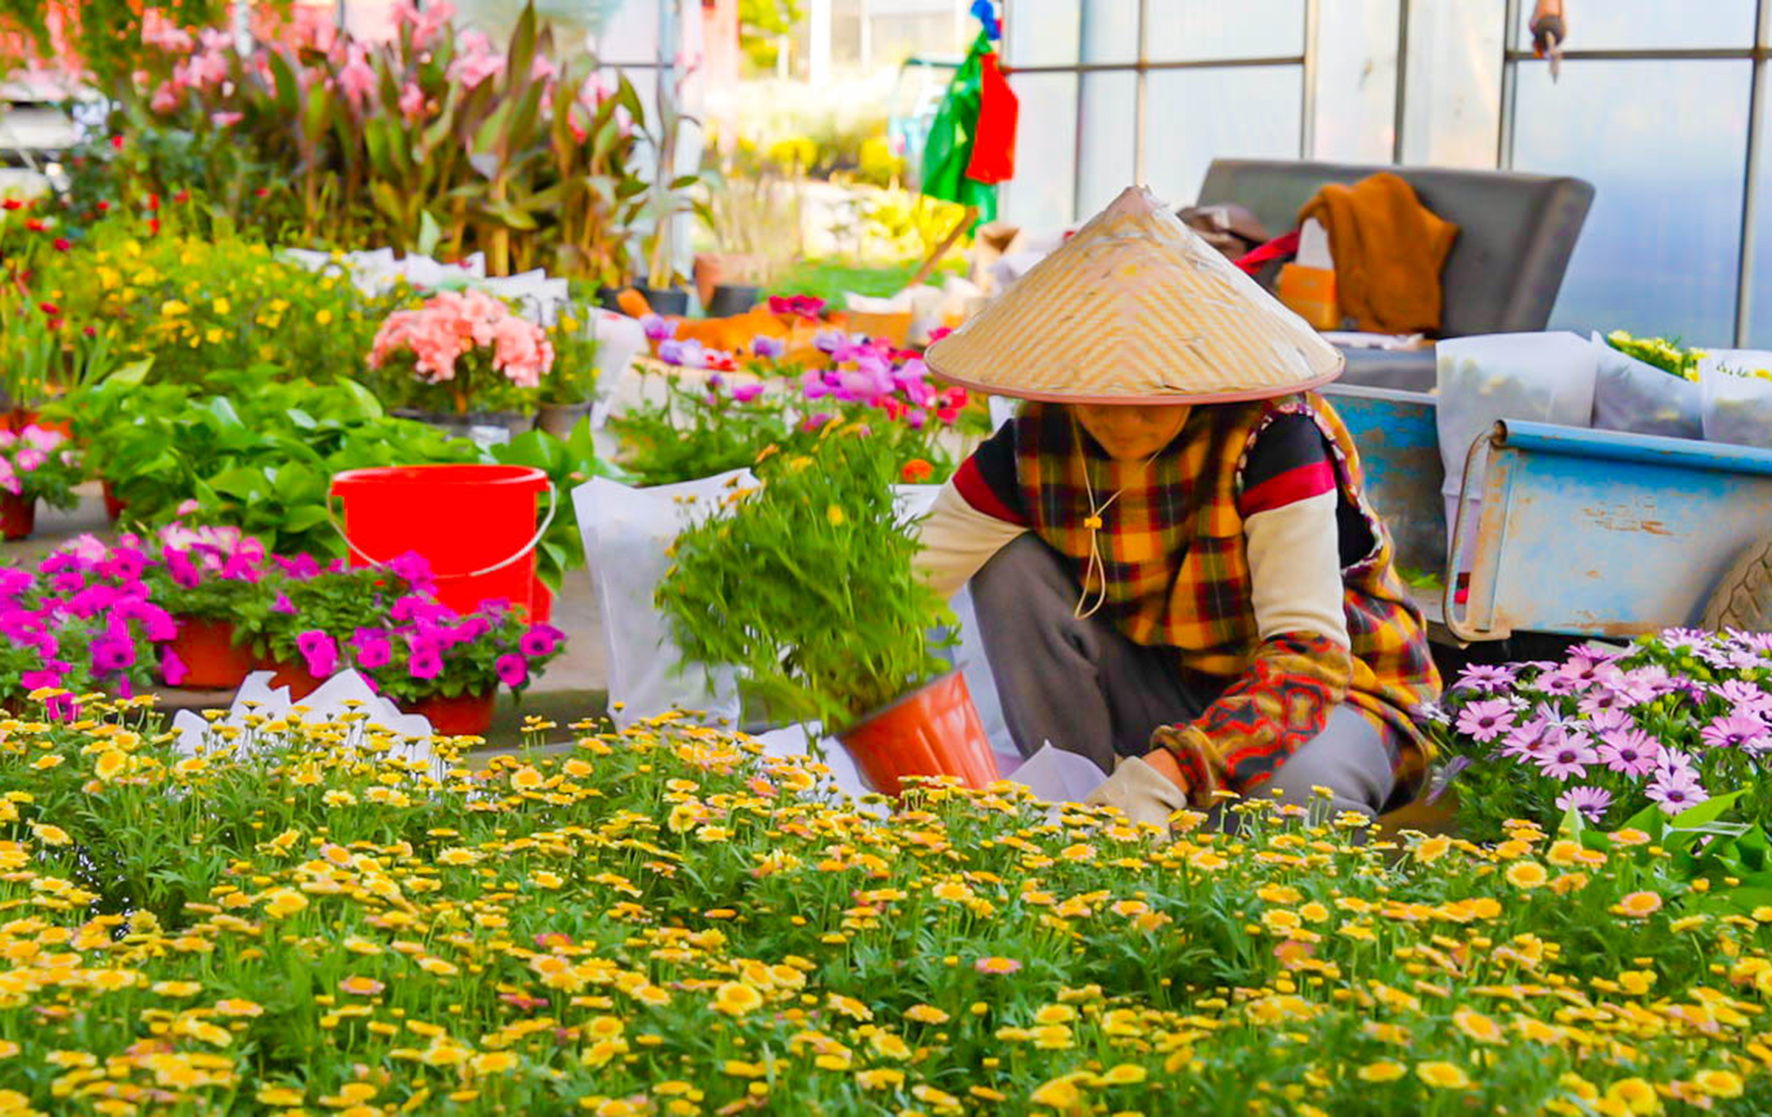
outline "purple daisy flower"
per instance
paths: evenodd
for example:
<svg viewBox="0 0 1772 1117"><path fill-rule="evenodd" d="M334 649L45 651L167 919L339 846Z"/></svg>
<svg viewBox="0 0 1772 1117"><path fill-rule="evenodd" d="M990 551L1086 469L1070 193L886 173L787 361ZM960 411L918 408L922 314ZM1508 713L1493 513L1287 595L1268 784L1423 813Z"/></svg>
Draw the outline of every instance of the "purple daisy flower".
<svg viewBox="0 0 1772 1117"><path fill-rule="evenodd" d="M1648 775L1655 770L1660 760L1663 749L1657 740L1645 731L1634 727L1603 732L1596 755L1612 771L1638 778Z"/></svg>
<svg viewBox="0 0 1772 1117"><path fill-rule="evenodd" d="M1687 772L1671 773L1663 770L1646 791L1647 797L1656 803L1665 814L1672 816L1708 800L1709 796L1696 776Z"/></svg>
<svg viewBox="0 0 1772 1117"><path fill-rule="evenodd" d="M1557 743L1549 746L1539 753L1537 761L1543 774L1555 779L1564 780L1574 777L1586 778L1587 765L1597 762L1597 754L1582 735L1568 733Z"/></svg>
<svg viewBox="0 0 1772 1117"><path fill-rule="evenodd" d="M1515 670L1506 666L1482 665L1471 665L1464 668L1455 685L1455 689L1475 689L1487 691L1501 690L1513 685L1516 677Z"/></svg>
<svg viewBox="0 0 1772 1117"><path fill-rule="evenodd" d="M1731 715L1714 720L1701 730L1701 739L1706 746L1712 748L1741 748L1756 751L1763 747L1768 731L1766 726L1756 717L1737 717Z"/></svg>
<svg viewBox="0 0 1772 1117"><path fill-rule="evenodd" d="M1479 742L1487 742L1503 734L1515 724L1515 712L1506 701L1491 700L1473 703L1461 712L1455 727L1457 732L1468 735Z"/></svg>
<svg viewBox="0 0 1772 1117"><path fill-rule="evenodd" d="M1565 812L1572 808L1578 811L1592 824L1598 824L1613 801L1612 793L1604 788L1586 785L1571 788L1558 797L1555 803L1558 810Z"/></svg>
<svg viewBox="0 0 1772 1117"><path fill-rule="evenodd" d="M754 338L752 344L752 352L759 359L772 359L779 358L785 354L786 346L782 339L761 335Z"/></svg>

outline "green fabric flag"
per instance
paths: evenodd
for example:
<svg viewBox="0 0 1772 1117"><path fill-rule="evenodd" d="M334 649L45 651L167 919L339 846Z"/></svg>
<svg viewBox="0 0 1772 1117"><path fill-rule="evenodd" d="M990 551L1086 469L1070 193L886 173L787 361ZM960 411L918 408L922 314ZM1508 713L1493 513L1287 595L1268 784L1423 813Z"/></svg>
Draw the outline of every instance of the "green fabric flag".
<svg viewBox="0 0 1772 1117"><path fill-rule="evenodd" d="M925 196L978 208L980 222L994 221L997 211L997 190L995 185L982 183L969 178L966 173L971 163L982 99L982 57L994 53L989 37L981 31L951 83L937 111L923 153L922 192Z"/></svg>

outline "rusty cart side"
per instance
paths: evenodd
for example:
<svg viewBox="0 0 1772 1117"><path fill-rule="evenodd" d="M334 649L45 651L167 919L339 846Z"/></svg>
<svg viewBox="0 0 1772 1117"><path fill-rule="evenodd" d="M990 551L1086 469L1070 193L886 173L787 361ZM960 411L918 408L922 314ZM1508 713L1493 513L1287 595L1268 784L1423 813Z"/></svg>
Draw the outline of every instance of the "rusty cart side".
<svg viewBox="0 0 1772 1117"><path fill-rule="evenodd" d="M1392 528L1401 567L1443 573L1443 591L1421 604L1438 631L1460 643L1500 640L1522 632L1623 639L1717 617L1716 601L1759 585L1743 583L1743 556L1763 555L1772 532L1772 450L1518 421L1498 421L1487 436L1487 455L1473 454L1461 483L1452 533L1447 531L1434 396L1413 392L1338 385L1325 390L1359 446L1371 500ZM1476 536L1465 600L1446 558Z"/></svg>

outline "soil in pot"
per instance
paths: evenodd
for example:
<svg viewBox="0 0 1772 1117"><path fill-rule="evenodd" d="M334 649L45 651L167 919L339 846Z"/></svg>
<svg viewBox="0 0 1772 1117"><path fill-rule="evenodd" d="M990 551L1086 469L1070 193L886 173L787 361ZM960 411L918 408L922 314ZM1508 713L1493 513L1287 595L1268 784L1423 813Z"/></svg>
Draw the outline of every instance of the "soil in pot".
<svg viewBox="0 0 1772 1117"><path fill-rule="evenodd" d="M999 778L994 755L962 673L955 671L943 676L862 719L838 736L870 784L884 795L899 796L902 778L916 776L954 776L967 786L980 789Z"/></svg>
<svg viewBox="0 0 1772 1117"><path fill-rule="evenodd" d="M31 536L35 529L36 497L0 492L0 535L7 541L23 540Z"/></svg>
<svg viewBox="0 0 1772 1117"><path fill-rule="evenodd" d="M234 627L230 621L180 616L178 633L168 649L186 666L186 675L178 686L182 689L219 690L237 689L255 666L255 659L249 647L233 644Z"/></svg>
<svg viewBox="0 0 1772 1117"><path fill-rule="evenodd" d="M756 307L762 298L762 288L757 286L721 284L717 286L707 304L706 313L708 317L728 317L746 313Z"/></svg>
<svg viewBox="0 0 1772 1117"><path fill-rule="evenodd" d="M481 695L465 694L453 697L438 695L419 700L400 703L405 712L426 717L435 733L442 736L469 736L484 737L491 727L496 703L496 691Z"/></svg>

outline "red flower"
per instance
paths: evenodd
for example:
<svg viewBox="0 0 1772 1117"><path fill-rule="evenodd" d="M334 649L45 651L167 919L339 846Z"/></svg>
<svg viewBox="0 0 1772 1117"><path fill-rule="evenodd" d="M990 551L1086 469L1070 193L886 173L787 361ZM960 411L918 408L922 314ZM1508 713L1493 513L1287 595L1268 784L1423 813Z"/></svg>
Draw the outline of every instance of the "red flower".
<svg viewBox="0 0 1772 1117"><path fill-rule="evenodd" d="M258 198L263 198L268 197L269 193L268 188L262 187L254 189L254 196Z"/></svg>
<svg viewBox="0 0 1772 1117"><path fill-rule="evenodd" d="M160 223L157 217L149 220L148 225L150 235L157 235L160 230Z"/></svg>
<svg viewBox="0 0 1772 1117"><path fill-rule="evenodd" d="M901 477L905 483L916 484L927 481L933 475L934 469L930 462L920 458L916 458L906 463L901 470Z"/></svg>
<svg viewBox="0 0 1772 1117"><path fill-rule="evenodd" d="M125 141L123 135L119 134L110 137L110 143L114 150L119 151L123 149Z"/></svg>
<svg viewBox="0 0 1772 1117"><path fill-rule="evenodd" d="M180 189L174 196L172 201L176 204L182 204L188 202L190 197L189 191L185 189Z"/></svg>
<svg viewBox="0 0 1772 1117"><path fill-rule="evenodd" d="M95 204L99 213L104 214L109 212L110 204L108 201L100 200Z"/></svg>
<svg viewBox="0 0 1772 1117"><path fill-rule="evenodd" d="M65 253L71 250L71 243L67 238L59 237L54 240L53 245L56 251Z"/></svg>
<svg viewBox="0 0 1772 1117"><path fill-rule="evenodd" d="M34 218L26 220L26 229L31 232L43 232L45 228L44 224L40 219Z"/></svg>
<svg viewBox="0 0 1772 1117"><path fill-rule="evenodd" d="M160 207L160 200L157 192L148 194L147 207L150 212L157 212Z"/></svg>
<svg viewBox="0 0 1772 1117"><path fill-rule="evenodd" d="M39 309L47 316L54 317L60 313L59 309L55 304L48 302L43 302L39 304Z"/></svg>
<svg viewBox="0 0 1772 1117"><path fill-rule="evenodd" d="M82 328L82 334L89 339L96 338L96 331L94 327L89 325Z"/></svg>
<svg viewBox="0 0 1772 1117"><path fill-rule="evenodd" d="M60 317L50 318L47 324L47 328L52 332L57 331L61 328L63 321Z"/></svg>
<svg viewBox="0 0 1772 1117"><path fill-rule="evenodd" d="M24 203L18 199L14 198L6 198L0 205L7 211L16 211L23 208Z"/></svg>
<svg viewBox="0 0 1772 1117"><path fill-rule="evenodd" d="M947 327L940 327L930 332L928 339L928 344L933 344L949 335L953 332L951 328Z"/></svg>

